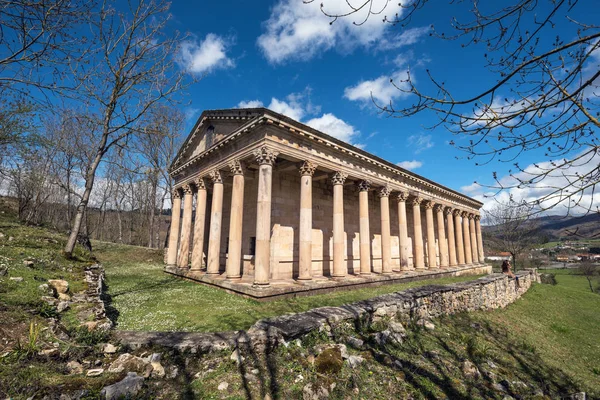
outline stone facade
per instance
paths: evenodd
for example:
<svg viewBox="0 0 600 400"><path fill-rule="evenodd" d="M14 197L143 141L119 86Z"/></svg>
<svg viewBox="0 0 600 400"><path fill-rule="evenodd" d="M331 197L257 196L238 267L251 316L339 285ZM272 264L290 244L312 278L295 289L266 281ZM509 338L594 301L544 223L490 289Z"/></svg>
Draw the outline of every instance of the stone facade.
<svg viewBox="0 0 600 400"><path fill-rule="evenodd" d="M223 280L260 289L284 285L312 284L333 278L338 281L360 277L369 280L371 275L402 275L434 270L471 267L480 268L484 261L479 220L480 202L444 187L295 121L266 109L204 111L169 171L176 181L173 196L173 213L167 257L167 271L215 284Z"/></svg>

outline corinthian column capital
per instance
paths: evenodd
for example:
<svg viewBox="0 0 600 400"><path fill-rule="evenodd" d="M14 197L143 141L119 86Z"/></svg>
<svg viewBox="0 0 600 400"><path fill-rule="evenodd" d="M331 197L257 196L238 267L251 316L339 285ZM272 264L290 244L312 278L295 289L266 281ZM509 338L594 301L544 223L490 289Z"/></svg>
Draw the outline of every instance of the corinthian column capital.
<svg viewBox="0 0 600 400"><path fill-rule="evenodd" d="M423 198L422 198L417 195L412 198L412 202L413 206L415 205L419 205L423 202Z"/></svg>
<svg viewBox="0 0 600 400"><path fill-rule="evenodd" d="M454 209L452 212L454 216L461 216L462 212L462 211L458 209Z"/></svg>
<svg viewBox="0 0 600 400"><path fill-rule="evenodd" d="M179 187L175 188L174 188L172 192L172 197L175 199L179 199L183 196L181 196L181 191Z"/></svg>
<svg viewBox="0 0 600 400"><path fill-rule="evenodd" d="M371 185L371 182L367 180L360 180L357 185L360 192L361 191L368 191Z"/></svg>
<svg viewBox="0 0 600 400"><path fill-rule="evenodd" d="M452 214L454 210L452 207L445 207L444 212L444 213L446 216Z"/></svg>
<svg viewBox="0 0 600 400"><path fill-rule="evenodd" d="M203 177L199 177L194 180L194 184L195 184L197 190L206 190L206 185L205 181Z"/></svg>
<svg viewBox="0 0 600 400"><path fill-rule="evenodd" d="M433 209L435 205L435 203L433 201L429 200L425 202L425 208L428 209Z"/></svg>
<svg viewBox="0 0 600 400"><path fill-rule="evenodd" d="M187 183L183 185L182 188L184 195L194 194L193 193L193 189L191 184Z"/></svg>
<svg viewBox="0 0 600 400"><path fill-rule="evenodd" d="M228 163L232 175L243 175L245 165L239 160L233 160Z"/></svg>
<svg viewBox="0 0 600 400"><path fill-rule="evenodd" d="M338 171L332 175L331 180L334 186L335 185L343 185L348 175L342 172Z"/></svg>
<svg viewBox="0 0 600 400"><path fill-rule="evenodd" d="M382 186L384 187L380 187L378 191L378 195L380 198L383 197L389 197L391 193L391 189L387 186Z"/></svg>
<svg viewBox="0 0 600 400"><path fill-rule="evenodd" d="M444 212L445 206L440 204L436 204L435 207L435 211L439 213L442 212Z"/></svg>
<svg viewBox="0 0 600 400"><path fill-rule="evenodd" d="M262 147L254 151L253 153L259 165L270 165L272 166L275 162L279 152L276 151L266 146L262 146Z"/></svg>
<svg viewBox="0 0 600 400"><path fill-rule="evenodd" d="M213 181L213 184L221 184L223 183L221 174L219 170L212 170L209 174L210 179Z"/></svg>
<svg viewBox="0 0 600 400"><path fill-rule="evenodd" d="M396 198L398 202L404 202L408 199L409 195L409 193L405 191L402 191L398 193Z"/></svg>
<svg viewBox="0 0 600 400"><path fill-rule="evenodd" d="M301 176L313 176L313 175L316 170L317 166L318 165L309 160L305 160L299 169Z"/></svg>

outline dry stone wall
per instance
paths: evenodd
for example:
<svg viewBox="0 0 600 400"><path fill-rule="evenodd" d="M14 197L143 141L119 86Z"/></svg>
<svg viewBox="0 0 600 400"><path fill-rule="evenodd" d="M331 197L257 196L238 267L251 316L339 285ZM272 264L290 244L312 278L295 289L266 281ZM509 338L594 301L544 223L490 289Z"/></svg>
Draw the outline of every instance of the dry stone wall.
<svg viewBox="0 0 600 400"><path fill-rule="evenodd" d="M150 345L158 345L196 352L208 352L243 346L250 346L258 350L300 337L328 325L335 325L346 321L350 322L371 321L386 317L404 322L413 321L417 322L455 313L502 308L512 303L524 294L534 282L539 282L538 271L533 269L517 273L521 285L517 286L516 281L502 274L493 274L471 281L446 285L431 285L388 294L351 304L338 307L321 307L305 312L281 316L259 321L246 331L211 333L161 332L116 332L122 343L135 347Z"/></svg>

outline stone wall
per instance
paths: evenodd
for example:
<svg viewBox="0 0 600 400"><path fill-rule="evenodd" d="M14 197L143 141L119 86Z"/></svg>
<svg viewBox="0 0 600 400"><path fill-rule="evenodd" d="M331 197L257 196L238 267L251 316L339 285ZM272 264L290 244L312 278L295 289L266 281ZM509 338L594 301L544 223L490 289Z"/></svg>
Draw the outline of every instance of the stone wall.
<svg viewBox="0 0 600 400"><path fill-rule="evenodd" d="M528 270L517 273L521 285L517 288L515 280L501 274L494 274L471 281L446 285L431 285L388 294L351 304L338 307L321 307L306 312L281 316L258 321L248 331L211 333L161 332L116 332L123 343L136 347L148 345L156 345L190 350L194 352L206 352L232 348L242 345L261 349L267 344L273 345L300 337L324 326L337 324L346 321L373 321L384 317L388 317L402 322L427 320L454 313L502 308L512 303L523 295L534 282L539 282L538 270Z"/></svg>

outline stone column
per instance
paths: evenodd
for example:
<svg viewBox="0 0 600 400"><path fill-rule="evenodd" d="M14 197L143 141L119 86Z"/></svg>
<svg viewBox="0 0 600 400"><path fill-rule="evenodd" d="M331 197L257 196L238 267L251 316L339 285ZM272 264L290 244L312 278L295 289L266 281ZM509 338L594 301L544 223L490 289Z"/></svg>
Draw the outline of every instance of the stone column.
<svg viewBox="0 0 600 400"><path fill-rule="evenodd" d="M206 186L203 178L196 178L195 183L197 192L196 211L194 226L194 235L192 251L191 271L200 271L202 267L203 261L204 236L205 230L207 194Z"/></svg>
<svg viewBox="0 0 600 400"><path fill-rule="evenodd" d="M219 274L220 266L220 246L221 236L222 214L223 192L223 183L221 173L217 170L213 170L209 175L209 176L213 183L212 203L211 212L207 261L207 274Z"/></svg>
<svg viewBox="0 0 600 400"><path fill-rule="evenodd" d="M420 204L423 199L417 196L413 198L412 204L413 204L414 235L414 239L413 243L414 251L413 257L415 269L418 270L425 270L424 253L421 222Z"/></svg>
<svg viewBox="0 0 600 400"><path fill-rule="evenodd" d="M446 223L448 235L448 245L449 264L452 268L457 265L455 234L453 215L452 213L453 209L450 207L446 207L444 211L446 218Z"/></svg>
<svg viewBox="0 0 600 400"><path fill-rule="evenodd" d="M462 218L463 236L464 244L465 260L466 264L472 264L473 262L472 257L471 244L469 227L468 212L464 211L462 214Z"/></svg>
<svg viewBox="0 0 600 400"><path fill-rule="evenodd" d="M481 229L480 220L481 219L480 215L476 215L475 217L477 242L478 246L479 260L480 263L485 263L485 259L483 246Z"/></svg>
<svg viewBox="0 0 600 400"><path fill-rule="evenodd" d="M301 181L300 198L300 210L299 233L299 280L308 280L312 279L312 177L318 165L306 160L300 168Z"/></svg>
<svg viewBox="0 0 600 400"><path fill-rule="evenodd" d="M180 229L181 207L181 196L180 189L174 188L172 195L172 213L170 231L169 240L169 244L167 256L167 265L171 266L175 266L177 262L178 247L180 232L179 234Z"/></svg>
<svg viewBox="0 0 600 400"><path fill-rule="evenodd" d="M475 215L473 214L469 214L468 219L469 217L469 225L470 231L471 245L472 257L473 263L478 264L479 262L478 253L477 240L475 230L475 221L474 219Z"/></svg>
<svg viewBox="0 0 600 400"><path fill-rule="evenodd" d="M389 197L391 190L386 186L379 188L378 194L380 201L381 229L381 239L382 261L382 274L388 274L392 273L391 248L390 207L389 209Z"/></svg>
<svg viewBox="0 0 600 400"><path fill-rule="evenodd" d="M226 279L241 279L242 257L242 231L243 219L244 197L244 172L245 166L240 160L234 160L229 163L230 170L233 176L231 200L230 218L228 255L226 267Z"/></svg>
<svg viewBox="0 0 600 400"><path fill-rule="evenodd" d="M456 245L457 251L458 265L465 265L465 254L463 242L463 232L461 224L461 211L457 209L453 210L456 239Z"/></svg>
<svg viewBox="0 0 600 400"><path fill-rule="evenodd" d="M371 244L369 224L368 193L370 186L370 181L363 180L358 183L359 195L359 221L360 243L360 275L367 275L371 274Z"/></svg>
<svg viewBox="0 0 600 400"><path fill-rule="evenodd" d="M443 213L445 207L442 205L437 205L435 208L437 219L438 242L440 263L440 268L447 268L449 264L448 259L448 252L446 240L444 217Z"/></svg>
<svg viewBox="0 0 600 400"><path fill-rule="evenodd" d="M428 259L427 266L429 269L433 269L438 268L436 256L435 232L434 228L433 209L435 205L434 201L428 201L425 203L426 211L426 231L427 239Z"/></svg>
<svg viewBox="0 0 600 400"><path fill-rule="evenodd" d="M259 168L256 225L256 245L255 268L255 279L254 284L264 286L269 285L270 274L271 212L272 178L272 171L278 152L264 146L254 152Z"/></svg>
<svg viewBox="0 0 600 400"><path fill-rule="evenodd" d="M179 268L185 269L189 268L189 259L190 243L192 227L193 201L193 191L190 183L183 186L184 197L183 200L183 217L180 242L180 249L178 263Z"/></svg>
<svg viewBox="0 0 600 400"><path fill-rule="evenodd" d="M408 260L409 255L408 244L407 216L406 215L406 201L408 198L408 192L400 192L397 197L398 205L398 212L399 234L399 241L400 269L403 271L410 270Z"/></svg>
<svg viewBox="0 0 600 400"><path fill-rule="evenodd" d="M347 266L345 262L344 247L344 215L343 192L343 185L348 174L337 172L332 176L333 192L333 259L332 278L344 278L347 274Z"/></svg>

